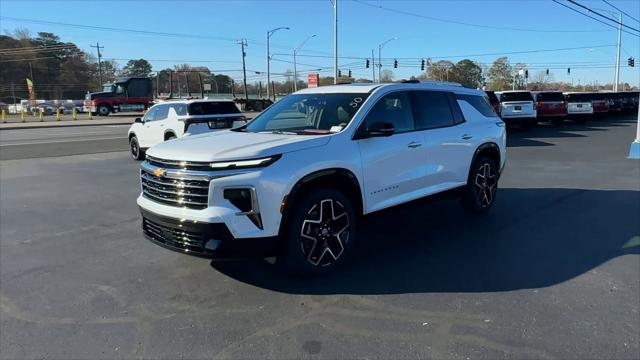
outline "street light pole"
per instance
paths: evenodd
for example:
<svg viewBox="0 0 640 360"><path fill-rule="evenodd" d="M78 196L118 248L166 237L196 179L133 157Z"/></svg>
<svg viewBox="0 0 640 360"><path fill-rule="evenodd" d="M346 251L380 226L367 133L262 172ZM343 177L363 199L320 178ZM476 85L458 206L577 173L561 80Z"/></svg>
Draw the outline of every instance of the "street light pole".
<svg viewBox="0 0 640 360"><path fill-rule="evenodd" d="M297 54L306 43L306 42L317 35L313 34L306 38L298 47L294 49L293 53L294 71L294 92L297 91L297 83L298 79L297 72L297 65L296 58Z"/></svg>
<svg viewBox="0 0 640 360"><path fill-rule="evenodd" d="M272 34L279 30L283 29L287 30L291 29L288 27L280 27L267 31L266 44L266 53L267 75L267 99L271 98L270 97L270 91L269 87L270 81L270 51L269 46L270 38Z"/></svg>
<svg viewBox="0 0 640 360"><path fill-rule="evenodd" d="M378 81L381 82L382 82L381 73L382 64L381 57L381 52L384 46L388 43L388 42L399 39L396 37L395 37L387 40L380 44L379 43L378 69Z"/></svg>
<svg viewBox="0 0 640 360"><path fill-rule="evenodd" d="M619 14L618 30L617 45L616 63L615 72L615 80L613 90L615 92L619 91L618 90L619 79L620 65L620 60L621 40L621 36L622 18L622 14Z"/></svg>
<svg viewBox="0 0 640 360"><path fill-rule="evenodd" d="M338 84L338 0L333 0L334 20L334 76L334 84Z"/></svg>

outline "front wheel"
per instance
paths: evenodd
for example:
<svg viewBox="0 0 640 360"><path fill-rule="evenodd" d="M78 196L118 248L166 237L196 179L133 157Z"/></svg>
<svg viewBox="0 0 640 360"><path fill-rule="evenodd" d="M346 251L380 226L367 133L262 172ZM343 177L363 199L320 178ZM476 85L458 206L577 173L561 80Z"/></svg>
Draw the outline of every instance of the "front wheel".
<svg viewBox="0 0 640 360"><path fill-rule="evenodd" d="M288 270L295 273L314 274L324 273L331 270L343 262L352 249L356 239L356 218L352 202L342 193L332 189L318 189L303 193L304 197L299 199L292 204L293 208L289 213L291 217L288 222L285 235L285 254L281 260Z"/></svg>
<svg viewBox="0 0 640 360"><path fill-rule="evenodd" d="M474 161L471 168L463 199L463 203L466 209L472 212L479 213L484 212L491 208L495 202L498 185L498 165L494 160L488 157L482 156Z"/></svg>
<svg viewBox="0 0 640 360"><path fill-rule="evenodd" d="M108 116L110 112L110 110L109 106L105 105L99 105L97 109L98 115L103 116Z"/></svg>

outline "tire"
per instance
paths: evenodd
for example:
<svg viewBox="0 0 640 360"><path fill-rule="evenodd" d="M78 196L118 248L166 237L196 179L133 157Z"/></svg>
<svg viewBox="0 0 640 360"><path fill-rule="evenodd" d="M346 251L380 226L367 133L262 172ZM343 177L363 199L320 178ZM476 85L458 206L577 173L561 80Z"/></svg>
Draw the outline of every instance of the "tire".
<svg viewBox="0 0 640 360"><path fill-rule="evenodd" d="M108 105L99 105L97 109L97 111L98 115L103 116L108 116L111 111Z"/></svg>
<svg viewBox="0 0 640 360"><path fill-rule="evenodd" d="M293 206L284 228L284 255L277 260L291 273L309 275L325 273L330 271L344 262L353 248L357 237L356 217L352 203L344 194L336 190L327 188L322 188L304 192L292 205Z"/></svg>
<svg viewBox="0 0 640 360"><path fill-rule="evenodd" d="M130 151L131 157L135 160L143 160L145 157L144 150L140 148L137 138L134 136L131 138L129 142L130 146Z"/></svg>
<svg viewBox="0 0 640 360"><path fill-rule="evenodd" d="M463 197L463 206L469 211L475 213L481 213L485 212L491 208L495 202L498 188L498 165L494 159L484 156L479 156L473 163L470 170L468 180Z"/></svg>

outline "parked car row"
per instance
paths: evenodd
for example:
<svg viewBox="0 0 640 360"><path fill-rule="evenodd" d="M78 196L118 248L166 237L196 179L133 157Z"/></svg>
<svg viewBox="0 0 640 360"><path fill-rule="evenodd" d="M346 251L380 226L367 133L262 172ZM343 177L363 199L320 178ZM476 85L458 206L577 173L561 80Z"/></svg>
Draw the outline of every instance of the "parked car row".
<svg viewBox="0 0 640 360"><path fill-rule="evenodd" d="M596 93L582 92L536 91L532 92L526 91L508 91L500 92L486 91L489 101L498 115L509 125L517 125L527 128L531 128L539 122L550 122L557 126L567 119L583 122L592 119L604 119L611 113L620 113L638 111L639 92L600 92Z"/></svg>

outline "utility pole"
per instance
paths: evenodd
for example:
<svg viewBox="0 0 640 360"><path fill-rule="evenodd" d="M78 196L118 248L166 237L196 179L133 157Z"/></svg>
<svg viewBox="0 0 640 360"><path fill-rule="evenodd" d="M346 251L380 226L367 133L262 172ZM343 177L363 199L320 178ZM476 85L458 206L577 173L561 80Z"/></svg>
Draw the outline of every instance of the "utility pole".
<svg viewBox="0 0 640 360"><path fill-rule="evenodd" d="M616 92L618 91L619 78L620 66L620 60L621 40L621 36L622 18L622 14L619 14L618 30L617 45L616 63L615 72L615 80L613 88L613 91Z"/></svg>
<svg viewBox="0 0 640 360"><path fill-rule="evenodd" d="M14 84L12 80L11 85L11 91L13 100L14 108L16 104L16 99L15 95Z"/></svg>
<svg viewBox="0 0 640 360"><path fill-rule="evenodd" d="M91 45L90 47L93 47L97 49L98 62L99 68L99 86L102 87L103 82L101 64L101 52L100 50L104 48L104 46L100 46L98 41L96 44L96 46Z"/></svg>
<svg viewBox="0 0 640 360"><path fill-rule="evenodd" d="M293 53L294 71L294 92L297 91L297 83L298 79L297 72L297 63L296 58L297 54L302 48L306 43L306 42L317 35L313 34L306 38L298 47L294 49Z"/></svg>
<svg viewBox="0 0 640 360"><path fill-rule="evenodd" d="M32 86L32 89L30 95L30 99L28 100L34 100L36 99L35 84L35 80L33 75L33 71L31 62L29 62L30 78Z"/></svg>
<svg viewBox="0 0 640 360"><path fill-rule="evenodd" d="M380 44L379 45L379 49L378 60L379 58L378 65L378 81L381 82L382 82L381 73L382 64L381 57L381 52L383 47L388 43L388 42L399 39L396 37L392 38L391 38Z"/></svg>
<svg viewBox="0 0 640 360"><path fill-rule="evenodd" d="M237 42L241 45L242 54L243 74L243 82L244 86L245 100L249 101L248 100L247 81L246 75L245 56L246 58L245 46L248 46L247 41L246 39L241 39Z"/></svg>
<svg viewBox="0 0 640 360"><path fill-rule="evenodd" d="M375 84L376 81L375 72L375 58L374 51L372 48L372 60L371 64L372 70L372 80Z"/></svg>
<svg viewBox="0 0 640 360"><path fill-rule="evenodd" d="M334 84L338 84L338 0L333 0L334 20Z"/></svg>

